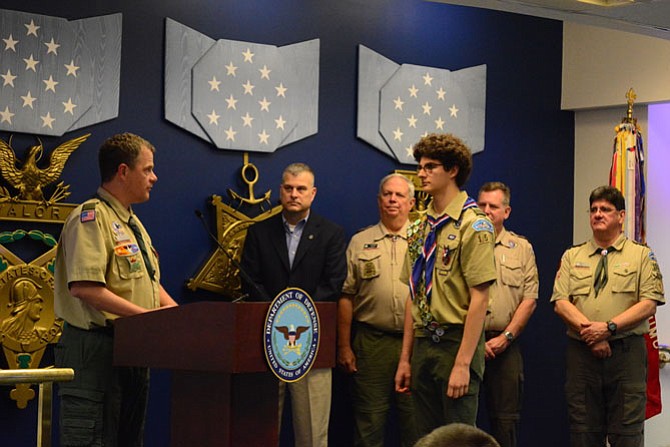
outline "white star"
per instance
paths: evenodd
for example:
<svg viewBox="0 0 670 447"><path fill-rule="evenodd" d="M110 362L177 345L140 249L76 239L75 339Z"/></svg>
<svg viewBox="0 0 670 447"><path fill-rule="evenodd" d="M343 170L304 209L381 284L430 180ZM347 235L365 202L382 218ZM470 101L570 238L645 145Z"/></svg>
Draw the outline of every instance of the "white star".
<svg viewBox="0 0 670 447"><path fill-rule="evenodd" d="M238 67L234 65L232 61L227 65L225 65L225 67L227 70L227 75L235 77L236 75L236 71Z"/></svg>
<svg viewBox="0 0 670 447"><path fill-rule="evenodd" d="M31 18L31 20L30 24L25 24L23 25L27 28L27 32L26 35L30 35L33 34L36 38L37 36L37 30L41 27L36 25L35 25L33 20Z"/></svg>
<svg viewBox="0 0 670 447"><path fill-rule="evenodd" d="M434 121L436 125L436 129L444 130L443 126L445 122L442 120L441 116L436 120Z"/></svg>
<svg viewBox="0 0 670 447"><path fill-rule="evenodd" d="M440 89L436 90L437 95L439 100L445 100L445 96L446 92L441 86Z"/></svg>
<svg viewBox="0 0 670 447"><path fill-rule="evenodd" d="M12 87L14 87L13 81L17 76L11 74L11 70L9 69L8 69L6 74L0 75L4 80L3 87L7 85L9 85Z"/></svg>
<svg viewBox="0 0 670 447"><path fill-rule="evenodd" d="M403 131L402 133L399 127L394 131L393 132L394 136L394 140L401 141L402 141L402 136L404 135Z"/></svg>
<svg viewBox="0 0 670 447"><path fill-rule="evenodd" d="M278 87L277 85L275 88L277 90L277 94L278 98L280 96L285 98L286 97L285 94L287 90L287 88L283 86L283 83L280 83Z"/></svg>
<svg viewBox="0 0 670 447"><path fill-rule="evenodd" d="M403 110L402 108L404 104L400 97L397 97L394 101L395 105L394 109L399 110Z"/></svg>
<svg viewBox="0 0 670 447"><path fill-rule="evenodd" d="M229 97L224 100L227 102L227 109L232 109L236 110L236 103L239 101L233 98L232 92Z"/></svg>
<svg viewBox="0 0 670 447"><path fill-rule="evenodd" d="M450 111L450 116L452 117L456 117L457 119L457 114L459 110L455 105L454 103L449 109Z"/></svg>
<svg viewBox="0 0 670 447"><path fill-rule="evenodd" d="M210 81L206 81L209 83L210 87L210 91L215 91L213 90L220 91L219 86L221 82L222 81L217 81L217 80L215 76L214 75Z"/></svg>
<svg viewBox="0 0 670 447"><path fill-rule="evenodd" d="M5 122L12 124L11 118L16 114L13 113L9 111L8 106L6 106L4 111L0 111L0 116L2 117L0 121L0 123Z"/></svg>
<svg viewBox="0 0 670 447"><path fill-rule="evenodd" d="M247 48L245 52L241 52L244 57L244 62L254 63L253 62L253 58L255 54L251 52L249 48Z"/></svg>
<svg viewBox="0 0 670 447"><path fill-rule="evenodd" d="M410 97L412 97L417 98L417 94L419 90L416 88L414 84L409 88L408 87L409 94L410 92Z"/></svg>
<svg viewBox="0 0 670 447"><path fill-rule="evenodd" d="M52 91L55 93L55 86L60 83L58 82L53 80L52 76L50 75L48 80L44 80L42 81L46 84L45 89L45 91L51 90Z"/></svg>
<svg viewBox="0 0 670 447"><path fill-rule="evenodd" d="M421 136L421 138L424 138L428 136L429 134L426 130Z"/></svg>
<svg viewBox="0 0 670 447"><path fill-rule="evenodd" d="M285 130L284 126L286 123L286 122L280 114L279 118L274 120L276 124L276 128L279 129Z"/></svg>
<svg viewBox="0 0 670 447"><path fill-rule="evenodd" d="M244 93L245 95L248 94L252 96L253 96L253 90L255 86L249 82L251 81L249 80L247 80L245 84L242 85L244 89Z"/></svg>
<svg viewBox="0 0 670 447"><path fill-rule="evenodd" d="M263 97L263 100L258 102L261 107L261 111L265 110L265 111L269 112L269 107L271 104L271 102L267 101L265 97Z"/></svg>
<svg viewBox="0 0 670 447"><path fill-rule="evenodd" d="M5 51L10 49L16 52L16 50L15 45L19 42L18 40L14 40L12 34L10 34L8 38L2 40L6 43Z"/></svg>
<svg viewBox="0 0 670 447"><path fill-rule="evenodd" d="M30 69L36 72L36 66L39 62L39 61L34 59L32 53L28 59L23 59L26 64L26 71Z"/></svg>
<svg viewBox="0 0 670 447"><path fill-rule="evenodd" d="M427 102L426 102L422 105L423 113L428 115L432 114L431 113L432 106Z"/></svg>
<svg viewBox="0 0 670 447"><path fill-rule="evenodd" d="M270 143L268 143L269 133L268 135L264 129L262 132L263 133L258 134L259 139L259 143L263 143L267 145Z"/></svg>
<svg viewBox="0 0 670 447"><path fill-rule="evenodd" d="M226 130L223 131L226 133L226 141L230 140L234 142L235 140L235 136L237 132L233 130L232 126L228 126L230 127Z"/></svg>
<svg viewBox="0 0 670 447"><path fill-rule="evenodd" d="M32 110L33 106L33 103L37 98L31 96L31 92L29 91L28 90L27 95L20 97L24 100L23 107L29 106Z"/></svg>
<svg viewBox="0 0 670 447"><path fill-rule="evenodd" d="M405 148L407 156L407 158L410 158L410 160L413 156L413 147L410 145Z"/></svg>
<svg viewBox="0 0 670 447"><path fill-rule="evenodd" d="M215 110L213 109L211 113L206 115L209 119L209 124L214 124L218 126L218 118L220 118L220 115L216 114Z"/></svg>
<svg viewBox="0 0 670 447"><path fill-rule="evenodd" d="M411 127L416 128L417 118L412 114L408 119L407 117L409 127Z"/></svg>
<svg viewBox="0 0 670 447"><path fill-rule="evenodd" d="M243 127L247 127L247 126L251 128L252 126L252 122L254 119L254 118L250 116L248 112L247 111L245 115L241 117L244 123L243 122Z"/></svg>
<svg viewBox="0 0 670 447"><path fill-rule="evenodd" d="M70 113L71 115L75 114L73 112L75 107L77 107L77 105L73 103L72 102L70 97L67 102L62 102L62 103L64 107L64 112L62 113Z"/></svg>
<svg viewBox="0 0 670 447"><path fill-rule="evenodd" d="M259 69L259 70L261 74L261 79L270 79L269 75L272 70L268 69L266 65L264 65L263 68Z"/></svg>
<svg viewBox="0 0 670 447"><path fill-rule="evenodd" d="M50 42L44 42L44 44L48 47L47 54L52 53L57 56L57 50L61 45L54 42L53 36Z"/></svg>
<svg viewBox="0 0 670 447"><path fill-rule="evenodd" d="M46 116L40 116L40 117L43 121L42 127L48 127L51 129L53 129L52 123L56 120L50 116L50 112L48 112Z"/></svg>
<svg viewBox="0 0 670 447"><path fill-rule="evenodd" d="M81 67L74 65L74 60L71 60L70 64L64 64L67 70L66 76L72 75L77 78L77 70Z"/></svg>
<svg viewBox="0 0 670 447"><path fill-rule="evenodd" d="M432 81L434 78L430 76L430 75L427 71L426 73L423 77L424 83L424 85L428 85L430 86L432 85Z"/></svg>

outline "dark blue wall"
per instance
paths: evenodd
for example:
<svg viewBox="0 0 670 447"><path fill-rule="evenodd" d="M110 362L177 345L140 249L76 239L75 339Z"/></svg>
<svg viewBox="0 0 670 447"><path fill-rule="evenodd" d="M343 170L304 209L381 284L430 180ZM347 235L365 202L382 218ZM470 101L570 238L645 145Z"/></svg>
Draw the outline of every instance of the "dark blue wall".
<svg viewBox="0 0 670 447"><path fill-rule="evenodd" d="M290 162L304 161L316 169L318 192L314 210L342 224L349 235L377 219L375 197L378 180L391 170L412 167L400 165L356 137L357 44L362 44L397 62L456 69L487 64L486 149L474 157L474 173L465 188L473 195L484 181L501 180L511 185L513 212L508 226L527 236L535 246L542 287L538 309L521 341L526 353L526 398L522 421L521 445L566 446L568 441L563 392L563 327L548 303L555 270L561 253L572 241L573 151L573 114L560 111L562 40L562 26L560 22L498 12L411 0L266 0L151 0L42 2L19 0L3 0L1 7L73 19L123 12L123 34L120 113L117 119L85 129L94 134L70 159L62 175L73 193L68 202L80 201L91 195L99 183L96 156L100 142L113 133L129 131L141 134L155 144L158 181L149 202L136 207L159 250L165 288L182 304L203 298L201 294L186 291L183 283L195 273L214 248L192 212L196 207L211 215L206 199L212 194L224 195L229 187L240 190L238 177L243 153L219 150L163 119L164 20L167 16L209 37L282 45L321 38L319 110L319 133L268 155L251 154L250 159L261 171L256 193L272 188L274 200L282 168ZM19 411L8 398L8 387L0 389L0 437L3 445L22 447L34 445L35 400L27 410ZM167 372L155 371L147 431L147 446L168 446L169 384ZM333 414L332 445L348 445L350 437L345 399L338 398ZM25 136L16 136L14 146L19 153L33 140ZM44 138L45 146L49 148L84 131L58 139Z"/></svg>

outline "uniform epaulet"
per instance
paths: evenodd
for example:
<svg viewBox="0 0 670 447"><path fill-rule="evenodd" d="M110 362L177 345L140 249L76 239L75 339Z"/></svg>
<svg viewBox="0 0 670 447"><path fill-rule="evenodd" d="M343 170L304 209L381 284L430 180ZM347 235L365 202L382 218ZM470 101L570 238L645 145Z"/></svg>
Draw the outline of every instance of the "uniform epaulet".
<svg viewBox="0 0 670 447"><path fill-rule="evenodd" d="M649 246L645 243L639 242L635 240L631 239L628 239L632 242L637 245L644 246L642 247L647 247Z"/></svg>
<svg viewBox="0 0 670 447"><path fill-rule="evenodd" d="M370 225L365 227L364 227L357 230L354 234L357 234L366 230L376 225Z"/></svg>
<svg viewBox="0 0 670 447"><path fill-rule="evenodd" d="M581 242L583 243L573 245L570 247L568 248L574 248L582 246L587 244L586 240L585 242Z"/></svg>
<svg viewBox="0 0 670 447"><path fill-rule="evenodd" d="M484 216L487 214L479 208L478 207L474 207L469 209L473 210L478 216Z"/></svg>
<svg viewBox="0 0 670 447"><path fill-rule="evenodd" d="M528 240L525 236L518 234L513 231L509 230L506 231L513 236L518 238L521 239Z"/></svg>

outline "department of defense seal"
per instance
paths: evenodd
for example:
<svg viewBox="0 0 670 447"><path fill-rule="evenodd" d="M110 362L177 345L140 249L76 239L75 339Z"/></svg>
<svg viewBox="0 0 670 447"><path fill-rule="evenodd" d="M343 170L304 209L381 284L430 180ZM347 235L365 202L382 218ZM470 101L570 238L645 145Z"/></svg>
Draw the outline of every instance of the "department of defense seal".
<svg viewBox="0 0 670 447"><path fill-rule="evenodd" d="M277 295L270 305L264 327L264 350L268 364L272 372L281 380L285 382L295 382L301 379L311 368L316 358L319 345L319 316L314 302L306 292L298 288L288 288Z"/></svg>

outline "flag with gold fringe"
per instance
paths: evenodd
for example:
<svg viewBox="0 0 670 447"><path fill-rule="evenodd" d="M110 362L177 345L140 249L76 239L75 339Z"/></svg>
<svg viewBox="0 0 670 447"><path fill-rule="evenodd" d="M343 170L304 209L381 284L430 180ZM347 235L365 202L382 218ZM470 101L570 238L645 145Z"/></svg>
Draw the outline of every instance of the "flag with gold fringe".
<svg viewBox="0 0 670 447"><path fill-rule="evenodd" d="M627 211L624 223L624 234L629 238L641 243L646 243L645 220L645 210L646 190L644 172L644 157L643 138L636 120L632 116L633 103L635 96L632 88L627 92L628 104L628 110L627 115L615 129L616 133L613 150L613 155L609 183L621 191L625 199ZM648 355L646 419L661 413L662 408L659 372L659 354L657 329L655 315L649 318L650 331L645 337Z"/></svg>

